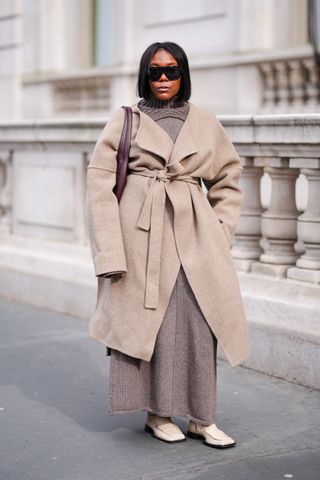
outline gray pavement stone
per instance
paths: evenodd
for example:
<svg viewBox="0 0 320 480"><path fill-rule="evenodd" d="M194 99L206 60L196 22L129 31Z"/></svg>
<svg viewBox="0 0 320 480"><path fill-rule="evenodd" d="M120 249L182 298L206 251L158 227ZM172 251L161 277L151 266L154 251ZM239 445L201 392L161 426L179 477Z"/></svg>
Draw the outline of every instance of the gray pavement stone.
<svg viewBox="0 0 320 480"><path fill-rule="evenodd" d="M145 411L135 415L107 416L107 383L109 360L103 347L88 336L86 321L27 305L13 304L0 299L0 480L136 480L181 479L273 480L291 478L298 480L318 480L320 475L320 393L240 367L233 368L220 359L218 367L218 392L217 425L237 440L237 447L220 451L203 445L199 440L188 439L183 443L171 445L157 440L144 431ZM187 427L187 421L184 417L173 417L184 431Z"/></svg>

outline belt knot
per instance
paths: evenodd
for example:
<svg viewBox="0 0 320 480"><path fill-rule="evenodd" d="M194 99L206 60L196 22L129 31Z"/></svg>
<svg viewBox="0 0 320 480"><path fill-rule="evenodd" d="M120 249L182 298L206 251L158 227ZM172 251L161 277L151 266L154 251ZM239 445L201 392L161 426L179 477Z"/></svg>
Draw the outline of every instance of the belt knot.
<svg viewBox="0 0 320 480"><path fill-rule="evenodd" d="M176 181L182 181L195 184L198 184L198 179L191 177L172 174L165 168L161 170L130 171L130 174L134 174L149 177L148 189L136 226L145 231L149 232L149 240L147 256L147 267L146 278L145 297L144 304L145 308L156 309L158 304L159 290L161 252L161 245L166 193L165 182Z"/></svg>
<svg viewBox="0 0 320 480"><path fill-rule="evenodd" d="M156 179L164 181L171 180L171 176L167 171L166 169L161 169L163 170L156 171L155 175L154 175Z"/></svg>

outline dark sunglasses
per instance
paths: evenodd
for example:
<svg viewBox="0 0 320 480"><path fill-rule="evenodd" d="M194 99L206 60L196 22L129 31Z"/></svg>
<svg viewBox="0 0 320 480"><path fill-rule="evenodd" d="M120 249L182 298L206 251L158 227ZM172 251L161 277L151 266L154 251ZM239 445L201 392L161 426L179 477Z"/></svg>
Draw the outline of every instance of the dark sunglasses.
<svg viewBox="0 0 320 480"><path fill-rule="evenodd" d="M148 70L148 74L151 81L158 81L161 77L163 73L164 73L168 80L176 80L180 78L181 76L181 71L179 66L169 66L167 67L150 67Z"/></svg>

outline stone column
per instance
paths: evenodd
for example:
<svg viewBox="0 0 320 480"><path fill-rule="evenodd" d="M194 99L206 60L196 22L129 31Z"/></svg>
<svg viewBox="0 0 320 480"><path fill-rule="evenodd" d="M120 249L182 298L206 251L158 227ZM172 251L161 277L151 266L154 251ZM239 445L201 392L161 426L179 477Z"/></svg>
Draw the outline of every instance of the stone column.
<svg viewBox="0 0 320 480"><path fill-rule="evenodd" d="M263 172L263 168L254 166L254 157L244 157L242 163L244 169L240 178L239 185L242 189L244 193L244 198L239 221L235 235L232 251L237 271L250 271L252 263L260 257L261 252L261 248L259 243L261 238L261 214L263 210L261 205L260 192L260 182Z"/></svg>
<svg viewBox="0 0 320 480"><path fill-rule="evenodd" d="M278 277L285 277L287 269L296 262L298 255L294 248L297 238L297 221L298 211L296 207L295 196L295 183L299 173L299 169L293 168L289 168L289 158L275 158L273 159L261 159L261 162L267 164L265 170L270 176L272 184L271 200L269 208L261 215L261 229L263 237L260 244L264 251L260 257L260 262L257 262L252 265L252 271Z"/></svg>
<svg viewBox="0 0 320 480"><path fill-rule="evenodd" d="M301 173L305 175L308 181L308 196L307 207L303 214L298 217L298 238L303 242L305 249L305 253L296 261L296 266L289 269L287 273L287 277L292 279L316 283L320 283L320 159L308 159L307 163L305 158L301 161L305 165L316 167L314 168L302 168ZM299 163L298 158L295 163Z"/></svg>
<svg viewBox="0 0 320 480"><path fill-rule="evenodd" d="M1 107L0 112L0 118L7 120L12 119L20 118L21 114L21 93L22 87L21 82L22 60L22 50L26 48L23 37L22 23L23 19L22 15L21 6L23 2L19 1L10 1L0 1L0 103Z"/></svg>

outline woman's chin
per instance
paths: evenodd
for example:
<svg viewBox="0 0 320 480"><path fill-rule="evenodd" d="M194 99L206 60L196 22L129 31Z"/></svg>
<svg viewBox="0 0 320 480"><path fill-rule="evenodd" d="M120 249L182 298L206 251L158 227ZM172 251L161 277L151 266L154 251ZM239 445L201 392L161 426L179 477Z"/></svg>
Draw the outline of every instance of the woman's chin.
<svg viewBox="0 0 320 480"><path fill-rule="evenodd" d="M173 95L167 92L156 92L158 93L154 96L159 100L164 100L162 101L170 100L173 96Z"/></svg>

